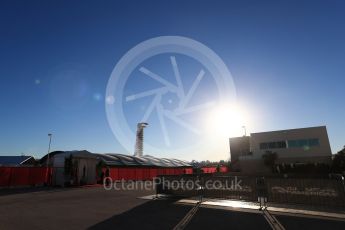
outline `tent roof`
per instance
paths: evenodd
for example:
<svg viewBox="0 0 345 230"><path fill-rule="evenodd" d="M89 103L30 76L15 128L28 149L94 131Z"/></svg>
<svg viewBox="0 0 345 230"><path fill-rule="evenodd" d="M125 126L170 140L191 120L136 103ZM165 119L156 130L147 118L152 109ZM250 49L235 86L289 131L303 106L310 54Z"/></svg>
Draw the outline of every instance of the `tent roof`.
<svg viewBox="0 0 345 230"><path fill-rule="evenodd" d="M102 161L109 166L146 166L167 167L190 167L191 165L187 162L180 160L175 159L159 158L147 155L141 157L135 156L126 155L117 153L107 153L103 154L91 153L85 150L80 151L58 151L50 153L50 157L57 155L63 155L67 156L72 155L80 157L86 156L85 157L99 158ZM41 162L45 161L47 155L41 159Z"/></svg>
<svg viewBox="0 0 345 230"><path fill-rule="evenodd" d="M140 157L136 156L132 156L120 154L113 154L110 153L106 154L98 154L103 161L108 165L115 165L136 166L148 166L169 167L188 167L192 166L188 163L184 161L173 159L162 158L158 158L151 156L148 155Z"/></svg>

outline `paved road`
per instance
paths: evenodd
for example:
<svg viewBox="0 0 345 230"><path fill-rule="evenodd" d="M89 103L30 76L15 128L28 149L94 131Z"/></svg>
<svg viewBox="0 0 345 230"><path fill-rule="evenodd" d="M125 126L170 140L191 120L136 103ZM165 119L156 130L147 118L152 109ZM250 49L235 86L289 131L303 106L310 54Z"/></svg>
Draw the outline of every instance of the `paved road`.
<svg viewBox="0 0 345 230"><path fill-rule="evenodd" d="M215 229L219 230L226 229L245 229L272 230L261 213L255 213L237 212L226 210L206 208L200 208L194 217L188 225L186 229L188 230L201 229L210 229L208 230Z"/></svg>
<svg viewBox="0 0 345 230"><path fill-rule="evenodd" d="M95 188L58 189L45 191L22 193L18 193L13 195L8 194L0 196L0 229L85 229L114 216L130 210L147 202L146 200L138 199L136 197L152 194L153 191L138 190L132 191L107 191L100 187Z"/></svg>
<svg viewBox="0 0 345 230"><path fill-rule="evenodd" d="M317 218L297 217L296 216L276 215L277 218L280 223L287 229L299 229L303 228L303 230L315 230L319 229L334 230L344 230L345 228L345 221L338 221L325 219L325 218L321 219Z"/></svg>
<svg viewBox="0 0 345 230"><path fill-rule="evenodd" d="M155 229L163 230L166 229L171 229L179 223L188 212L192 209L193 205L188 205L176 204L174 200L150 200L138 199L138 197L149 195L155 192L151 190L135 190L107 191L100 187L93 187L91 188L57 189L37 191L21 190L14 194L2 191L0 194L0 229L42 229L46 230L51 229ZM262 214L258 211L248 210L244 212L238 209L232 210L216 209L208 207L200 207L187 226L187 229L271 229ZM304 229L345 229L345 222L320 219L280 215L274 214L286 229L299 229L301 226Z"/></svg>
<svg viewBox="0 0 345 230"><path fill-rule="evenodd" d="M183 205L177 205L171 200L153 200L145 203L119 215L115 215L108 219L91 227L92 230L99 229L155 229L159 230L168 229L173 229L179 222L188 212L191 208L191 206Z"/></svg>

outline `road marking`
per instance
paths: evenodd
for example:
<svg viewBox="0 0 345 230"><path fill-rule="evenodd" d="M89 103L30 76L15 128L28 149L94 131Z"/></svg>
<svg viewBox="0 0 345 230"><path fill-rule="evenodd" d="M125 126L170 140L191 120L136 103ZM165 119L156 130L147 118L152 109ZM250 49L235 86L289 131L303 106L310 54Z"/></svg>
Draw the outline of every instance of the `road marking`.
<svg viewBox="0 0 345 230"><path fill-rule="evenodd" d="M278 221L274 215L270 214L268 210L266 209L268 208L264 208L263 207L262 212L266 220L270 225L273 230L285 230L284 226Z"/></svg>
<svg viewBox="0 0 345 230"><path fill-rule="evenodd" d="M201 202L200 200L186 215L173 229L176 230L180 230L185 229L185 228L193 217L194 217L196 213L200 206Z"/></svg>

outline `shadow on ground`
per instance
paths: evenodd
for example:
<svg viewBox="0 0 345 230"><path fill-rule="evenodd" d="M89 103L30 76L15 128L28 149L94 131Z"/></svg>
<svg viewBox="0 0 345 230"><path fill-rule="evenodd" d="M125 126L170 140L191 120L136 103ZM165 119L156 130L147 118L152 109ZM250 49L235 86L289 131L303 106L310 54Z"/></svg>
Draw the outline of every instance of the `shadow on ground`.
<svg viewBox="0 0 345 230"><path fill-rule="evenodd" d="M345 221L328 220L323 218L324 219L318 218L320 219L312 218L301 217L287 216L277 215L277 218L286 229L298 229L302 227L303 225L303 229L306 230L310 229L311 230L323 229L336 230L338 229L341 230L345 229Z"/></svg>
<svg viewBox="0 0 345 230"><path fill-rule="evenodd" d="M187 230L194 229L215 229L219 230L224 229L231 229L235 230L248 229L264 229L271 230L271 228L261 213L257 213L237 212L228 210L205 208L200 208L194 217L190 222L186 228Z"/></svg>
<svg viewBox="0 0 345 230"><path fill-rule="evenodd" d="M145 203L119 215L115 215L108 219L94 225L89 228L90 230L107 229L158 229L162 230L167 229L173 229L186 215L194 206L187 205L175 204L175 200L153 200ZM200 208L185 229L267 229L271 229L261 213L255 213L235 212L227 210L204 208Z"/></svg>
<svg viewBox="0 0 345 230"><path fill-rule="evenodd" d="M5 196L18 194L22 194L38 192L43 192L41 191L50 192L56 192L65 191L69 188L55 187L26 187L24 188L4 188L0 189L0 196Z"/></svg>
<svg viewBox="0 0 345 230"><path fill-rule="evenodd" d="M130 210L119 215L116 215L108 219L94 225L88 228L92 230L103 229L173 229L179 222L188 212L193 206L178 205L174 204L175 200L153 200L145 203Z"/></svg>

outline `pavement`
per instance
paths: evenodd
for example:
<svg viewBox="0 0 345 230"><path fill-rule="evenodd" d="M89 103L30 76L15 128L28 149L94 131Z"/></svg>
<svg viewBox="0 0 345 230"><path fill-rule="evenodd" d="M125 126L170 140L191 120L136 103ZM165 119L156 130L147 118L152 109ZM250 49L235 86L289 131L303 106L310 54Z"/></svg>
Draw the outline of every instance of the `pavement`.
<svg viewBox="0 0 345 230"><path fill-rule="evenodd" d="M107 191L96 185L91 187L52 189L46 188L10 190L0 190L0 229L105 229L173 229L190 214L195 205L195 201L187 200L178 200L162 196L155 198L153 189L117 190ZM189 219L184 229L273 229L264 214L253 204L236 203L228 201L226 206L223 202L212 200L205 200ZM286 229L328 229L345 229L345 219L340 216L328 216L313 215L306 213L295 213L290 210L270 210L271 215Z"/></svg>
<svg viewBox="0 0 345 230"><path fill-rule="evenodd" d="M50 189L21 189L21 192L14 190L14 195L3 191L0 197L0 229L56 229L86 229L114 216L119 215L136 207L148 202L147 200L137 199L137 197L152 194L153 190L136 190L130 191L126 190L114 191L116 190L107 191L100 187L84 188Z"/></svg>
<svg viewBox="0 0 345 230"><path fill-rule="evenodd" d="M232 229L255 229L266 230L264 229L270 230L271 228L263 216L259 213L243 212L229 211L220 209L216 209L201 207L196 214L192 219L188 225L186 229L215 229L219 230Z"/></svg>
<svg viewBox="0 0 345 230"><path fill-rule="evenodd" d="M230 223L232 229L256 229L257 226L260 229L277 229L316 229L345 229L345 215L344 211L334 210L331 212L319 211L323 208L316 208L312 210L308 206L303 210L301 206L283 205L274 204L274 206L261 210L257 203L231 200L203 199L200 205L201 208L193 218L186 229L206 229L214 224L214 220L222 225L216 227L219 229L227 229ZM176 202L178 203L193 206L200 202L200 198L181 199ZM267 216L273 218L273 223L268 220Z"/></svg>

